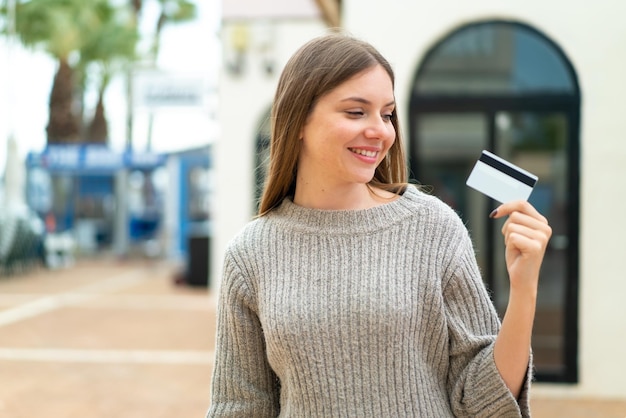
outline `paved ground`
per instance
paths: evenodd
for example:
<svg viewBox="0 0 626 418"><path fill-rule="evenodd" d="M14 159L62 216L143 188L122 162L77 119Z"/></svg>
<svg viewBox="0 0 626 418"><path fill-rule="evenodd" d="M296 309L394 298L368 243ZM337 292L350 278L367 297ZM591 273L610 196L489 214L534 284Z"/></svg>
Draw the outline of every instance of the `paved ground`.
<svg viewBox="0 0 626 418"><path fill-rule="evenodd" d="M163 263L143 261L83 260L70 269L53 271L39 270L14 277L0 277L0 418L149 418L180 418L203 417L208 405L214 343L215 297L203 289L173 286L174 267ZM571 399L559 399L539 389L533 399L533 417L544 418L562 417L573 418L626 418L626 402Z"/></svg>
<svg viewBox="0 0 626 418"><path fill-rule="evenodd" d="M172 285L173 266L144 262L120 262L110 261L80 262L71 269L52 271L42 270L25 275L0 278L0 418L31 418L38 417L59 418L148 418L203 417L208 405L214 341L214 300L205 289L192 289Z"/></svg>

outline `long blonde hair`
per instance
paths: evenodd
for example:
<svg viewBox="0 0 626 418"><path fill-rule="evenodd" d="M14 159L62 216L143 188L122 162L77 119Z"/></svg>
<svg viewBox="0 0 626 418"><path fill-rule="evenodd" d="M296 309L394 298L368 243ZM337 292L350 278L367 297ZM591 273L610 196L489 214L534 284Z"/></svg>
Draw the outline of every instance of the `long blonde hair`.
<svg viewBox="0 0 626 418"><path fill-rule="evenodd" d="M377 65L381 65L389 75L393 86L395 82L394 73L389 63L372 45L344 34L333 33L312 40L301 47L288 61L280 77L275 95L271 113L270 159L267 178L259 207L258 216L263 216L279 205L284 198L294 194L298 159L301 145L299 135L316 103L321 97L358 73ZM407 181L407 169L398 120L396 107L391 120L396 132L396 138L385 159L379 165L368 185L397 193L405 188Z"/></svg>

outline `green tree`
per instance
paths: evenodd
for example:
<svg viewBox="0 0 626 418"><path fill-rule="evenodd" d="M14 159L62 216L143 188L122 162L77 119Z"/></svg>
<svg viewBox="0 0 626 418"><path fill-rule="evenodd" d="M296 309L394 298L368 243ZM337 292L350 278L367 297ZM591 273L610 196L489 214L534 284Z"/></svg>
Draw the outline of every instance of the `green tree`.
<svg viewBox="0 0 626 418"><path fill-rule="evenodd" d="M150 54L154 64L158 55L160 47L160 42L163 28L168 24L173 23L182 23L195 19L197 14L197 9L194 2L187 0L155 0L159 3L160 11L159 16L155 24L155 28L151 46ZM131 6L134 11L138 20L141 13L145 0L129 0Z"/></svg>
<svg viewBox="0 0 626 418"><path fill-rule="evenodd" d="M136 42L136 27L131 23L124 21L124 16L130 17L127 7L125 15L119 6L115 6L108 0L30 0L16 2L16 20L15 29L20 42L26 47L46 52L57 61L57 68L53 82L49 100L49 120L46 128L48 144L71 143L82 142L82 96L89 74L90 64L96 62L101 71L96 73L100 79L98 83L98 89L102 96L111 77L112 62L122 59L133 59ZM96 108L104 118L104 109L102 104ZM101 142L102 135L96 139Z"/></svg>
<svg viewBox="0 0 626 418"><path fill-rule="evenodd" d="M80 125L75 115L74 89L75 77L74 71L70 64L71 54L79 48L81 40L80 31L80 24L86 17L77 4L79 0L34 0L23 2L18 2L16 6L16 32L23 45L36 49L44 50L57 60L57 69L54 79L49 99L49 122L46 128L48 143L78 142L79 138Z"/></svg>
<svg viewBox="0 0 626 418"><path fill-rule="evenodd" d="M46 128L48 144L87 142L103 143L107 141L108 131L103 98L106 90L115 74L130 68L137 57L138 33L138 19L145 1L131 0L126 4L111 0L16 0L15 30L20 41L25 47L46 52L58 62L49 98L49 120ZM163 28L168 24L188 21L196 17L196 5L188 0L151 0L159 3L160 11L150 43L150 50L144 54L152 66L156 63ZM98 98L94 114L84 129L83 101L84 92L89 86L97 90ZM2 29L6 33L6 18ZM6 16L6 6L1 13Z"/></svg>
<svg viewBox="0 0 626 418"><path fill-rule="evenodd" d="M105 113L104 95L113 77L125 71L136 58L136 48L138 37L136 26L129 13L121 14L109 9L102 17L102 24L98 29L91 32L80 50L80 59L78 67L82 76L83 89L90 80L97 93L97 101L94 113L89 122L84 134L89 143L106 143L108 139L108 125Z"/></svg>

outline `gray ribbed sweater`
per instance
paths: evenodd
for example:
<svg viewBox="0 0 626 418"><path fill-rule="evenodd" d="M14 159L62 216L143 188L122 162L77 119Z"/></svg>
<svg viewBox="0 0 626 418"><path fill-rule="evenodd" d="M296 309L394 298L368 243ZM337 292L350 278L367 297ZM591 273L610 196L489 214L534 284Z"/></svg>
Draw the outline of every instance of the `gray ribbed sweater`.
<svg viewBox="0 0 626 418"><path fill-rule="evenodd" d="M410 185L400 199L371 209L352 211L331 211L302 208L288 199L268 215L252 221L231 243L226 253L219 299L216 357L208 416L249 417L515 417L530 415L528 404L529 373L518 403L511 395L497 371L493 356L493 343L500 324L479 274L471 241L459 217L445 204Z"/></svg>

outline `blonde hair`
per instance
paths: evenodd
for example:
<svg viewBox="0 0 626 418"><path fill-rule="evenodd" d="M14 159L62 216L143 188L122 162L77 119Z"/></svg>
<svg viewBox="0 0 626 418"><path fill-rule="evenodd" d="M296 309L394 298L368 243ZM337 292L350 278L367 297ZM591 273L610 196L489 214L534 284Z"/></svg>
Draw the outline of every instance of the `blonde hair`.
<svg viewBox="0 0 626 418"><path fill-rule="evenodd" d="M279 205L285 197L293 195L295 191L296 173L301 144L299 135L316 103L321 97L355 75L376 65L382 66L389 75L393 86L395 82L394 73L389 63L372 45L345 34L334 33L311 40L301 47L288 61L280 77L275 95L271 113L270 162L266 182L259 207L258 216L263 216ZM407 169L398 120L396 107L391 119L396 133L396 138L386 157L376 169L373 179L369 182L370 186L398 193L404 190L407 182Z"/></svg>

